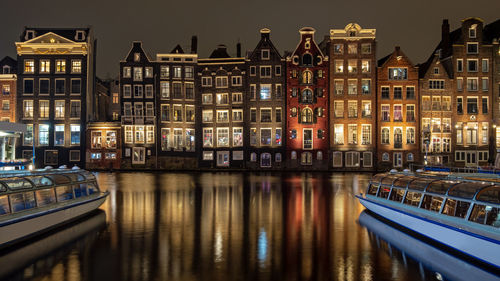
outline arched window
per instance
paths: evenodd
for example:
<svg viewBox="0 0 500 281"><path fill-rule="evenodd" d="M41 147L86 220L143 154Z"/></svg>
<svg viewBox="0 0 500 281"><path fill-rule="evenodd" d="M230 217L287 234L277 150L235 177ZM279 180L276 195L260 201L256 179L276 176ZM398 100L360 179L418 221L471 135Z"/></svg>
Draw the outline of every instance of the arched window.
<svg viewBox="0 0 500 281"><path fill-rule="evenodd" d="M381 143L384 144L389 144L390 142L389 137L390 139L389 134L389 128L382 128L381 137Z"/></svg>
<svg viewBox="0 0 500 281"><path fill-rule="evenodd" d="M389 161L389 153L386 152L382 154L382 161Z"/></svg>
<svg viewBox="0 0 500 281"><path fill-rule="evenodd" d="M301 164L304 165L311 165L312 163L312 153L310 152L303 152L301 155Z"/></svg>
<svg viewBox="0 0 500 281"><path fill-rule="evenodd" d="M309 103L309 104L313 103L313 92L309 89L304 89L306 90L302 91L301 98L301 102L304 103Z"/></svg>
<svg viewBox="0 0 500 281"><path fill-rule="evenodd" d="M302 72L302 83L307 84L312 84L313 80L313 75L311 71L307 70L306 70Z"/></svg>
<svg viewBox="0 0 500 281"><path fill-rule="evenodd" d="M296 117L297 115L297 108L296 107L292 107L291 110L291 117Z"/></svg>
<svg viewBox="0 0 500 281"><path fill-rule="evenodd" d="M397 148L402 148L402 129L400 128L395 128L394 131L394 147Z"/></svg>
<svg viewBox="0 0 500 281"><path fill-rule="evenodd" d="M312 66L312 55L310 54L304 54L302 58L302 64L306 66Z"/></svg>
<svg viewBox="0 0 500 281"><path fill-rule="evenodd" d="M301 117L302 123L312 123L313 121L313 111L309 108L304 108L301 113Z"/></svg>

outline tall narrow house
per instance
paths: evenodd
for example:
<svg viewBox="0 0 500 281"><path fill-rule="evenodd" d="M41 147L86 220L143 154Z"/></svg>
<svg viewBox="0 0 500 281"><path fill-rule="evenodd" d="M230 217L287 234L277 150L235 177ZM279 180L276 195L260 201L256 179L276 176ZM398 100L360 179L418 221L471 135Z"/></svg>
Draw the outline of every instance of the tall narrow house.
<svg viewBox="0 0 500 281"><path fill-rule="evenodd" d="M195 114L195 68L197 63L196 44L196 37L193 37L191 51L186 53L179 44L169 53L157 54L157 74L155 79L156 87L159 90L156 96L156 110L159 114L157 121L157 136L159 164L159 168L164 169L171 169L196 168L197 164L195 128L196 115Z"/></svg>
<svg viewBox="0 0 500 281"><path fill-rule="evenodd" d="M16 100L17 88L17 62L12 58L6 55L0 62L0 101L1 105L0 114L0 122L16 122L16 106L17 98Z"/></svg>
<svg viewBox="0 0 500 281"><path fill-rule="evenodd" d="M342 29L330 29L330 40L328 45L330 64L330 116L330 145L332 161L331 166L336 170L373 170L373 161L376 148L376 105L376 29L364 29L355 23L351 23Z"/></svg>
<svg viewBox="0 0 500 281"><path fill-rule="evenodd" d="M93 118L94 92L95 76L94 72L95 64L95 45L91 28L39 28L25 27L20 37L20 41L16 42L18 69L17 94L17 102L18 122L27 124L28 132L23 137L22 143L18 148L18 155L23 158L30 159L35 150L35 163L37 167L66 165L70 166L77 165L84 168L85 160L85 123Z"/></svg>
<svg viewBox="0 0 500 281"><path fill-rule="evenodd" d="M305 27L300 30L300 41L292 54L286 58L287 92L287 141L286 146L288 167L293 168L327 169L329 144L328 137L329 132L328 91L328 57L324 55L314 40L315 28Z"/></svg>
<svg viewBox="0 0 500 281"><path fill-rule="evenodd" d="M285 143L284 134L286 118L286 103L285 86L286 82L285 61L270 39L270 30L266 28L260 30L261 39L255 48L249 55L247 59L248 71L246 76L249 87L249 96L244 110L250 113L245 115L248 119L246 121L247 127L245 128L248 138L248 148L246 158L247 168L265 168L278 169L283 167L283 160ZM234 97L233 102L237 102L238 95Z"/></svg>
<svg viewBox="0 0 500 281"><path fill-rule="evenodd" d="M407 56L401 51L400 47L396 47L392 53L378 61L377 82L378 131L379 135L377 145L377 167L381 169L407 167L412 163L417 163L420 161L419 140L420 138L418 122L419 118L417 109L419 108L418 85L418 67L414 66Z"/></svg>
<svg viewBox="0 0 500 281"><path fill-rule="evenodd" d="M155 135L157 134L156 130L155 91L154 85L155 81L155 63L147 54L144 50L141 42L133 42L132 47L125 59L120 62L120 100L122 111L121 115L122 135L122 168L135 168L137 169L157 167L157 148Z"/></svg>
<svg viewBox="0 0 500 281"><path fill-rule="evenodd" d="M225 45L219 45L211 54L209 58L199 59L196 74L199 96L197 96L198 112L202 115L199 123L197 148L199 160L199 166L203 168L215 167L220 168L243 168L245 163L244 152L245 143L244 120L244 106L247 101L245 90L246 65L245 58L241 56L241 47L238 43L236 57L231 57L228 53Z"/></svg>

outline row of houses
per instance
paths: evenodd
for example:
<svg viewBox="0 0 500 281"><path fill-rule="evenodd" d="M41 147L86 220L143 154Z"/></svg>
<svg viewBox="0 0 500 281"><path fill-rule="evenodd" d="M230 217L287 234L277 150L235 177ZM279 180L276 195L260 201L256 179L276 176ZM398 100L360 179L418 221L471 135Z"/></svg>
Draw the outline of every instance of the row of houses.
<svg viewBox="0 0 500 281"><path fill-rule="evenodd" d="M170 169L227 168L240 169L367 170L401 168L421 163L460 166L483 166L494 161L500 142L500 54L499 46L500 20L486 25L480 18L467 18L452 32L447 19L442 22L441 39L426 62L414 64L399 47L377 61L376 30L363 28L354 22L343 28L330 30L330 34L316 41L314 28L300 28L298 44L293 51L280 52L271 39L271 31L265 28L260 30L260 39L254 49L243 53L238 42L235 52L223 45L217 46L208 58L199 58L197 37L193 35L189 51L178 45L171 51L150 56L141 42L133 42L129 51L119 63L119 79L104 81L95 77L95 41L90 28L74 29L46 29L26 27L16 45L17 60L6 58L1 61L2 120L27 124L28 131L16 145L19 157L30 159L35 151L36 166L57 165L77 165L92 169Z"/></svg>

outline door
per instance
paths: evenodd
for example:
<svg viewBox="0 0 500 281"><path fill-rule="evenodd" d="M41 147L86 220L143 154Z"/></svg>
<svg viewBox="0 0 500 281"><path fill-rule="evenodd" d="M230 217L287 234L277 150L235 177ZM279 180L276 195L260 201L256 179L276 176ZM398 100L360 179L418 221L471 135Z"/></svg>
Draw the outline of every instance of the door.
<svg viewBox="0 0 500 281"><path fill-rule="evenodd" d="M465 165L469 167L477 166L477 155L476 151L466 151L466 161Z"/></svg>
<svg viewBox="0 0 500 281"><path fill-rule="evenodd" d="M402 152L395 152L393 155L393 163L394 167L402 167L403 162L402 159Z"/></svg>
<svg viewBox="0 0 500 281"><path fill-rule="evenodd" d="M229 151L218 151L217 154L217 166L222 167L229 167Z"/></svg>

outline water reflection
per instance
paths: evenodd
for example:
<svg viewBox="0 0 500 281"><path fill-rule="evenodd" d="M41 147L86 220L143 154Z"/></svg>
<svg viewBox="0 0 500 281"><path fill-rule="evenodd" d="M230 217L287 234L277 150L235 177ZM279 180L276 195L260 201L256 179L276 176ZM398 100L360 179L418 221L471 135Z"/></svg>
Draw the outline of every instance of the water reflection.
<svg viewBox="0 0 500 281"><path fill-rule="evenodd" d="M101 173L97 176L101 188L110 192L109 198L101 208L107 212L107 229L91 244L91 248L83 252L76 247L70 256L73 263L56 263L49 272L34 275L45 280L56 280L58 272L78 272L81 280L307 280L421 280L417 269L407 266L371 244L367 230L355 223L363 209L353 195L366 187L370 174L296 173L262 173L258 174L244 173Z"/></svg>

